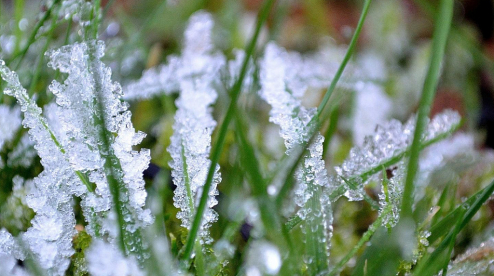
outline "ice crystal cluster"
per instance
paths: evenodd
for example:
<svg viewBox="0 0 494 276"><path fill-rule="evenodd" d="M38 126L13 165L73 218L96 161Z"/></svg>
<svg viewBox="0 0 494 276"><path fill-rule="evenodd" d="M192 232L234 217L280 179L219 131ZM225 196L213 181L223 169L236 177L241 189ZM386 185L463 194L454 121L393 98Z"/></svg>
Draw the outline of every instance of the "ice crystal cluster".
<svg viewBox="0 0 494 276"><path fill-rule="evenodd" d="M57 105L50 108L51 119L47 120L41 115L42 111L28 95L19 82L17 75L6 67L2 61L0 68L1 77L6 81L7 87L4 92L16 98L24 114L23 126L29 129L30 136L41 159L44 171L34 179L34 186L27 198L27 204L36 214L29 229L21 236L26 248L46 271L51 275L64 275L74 251L72 247L72 238L75 233L75 222L72 199L76 196L81 198L81 207L88 223L87 232L96 237L105 237L112 242L125 232L132 233L153 221L149 211L143 209L146 196L142 174L150 159L148 150L134 151L131 146L138 144L144 136L143 132L136 133L130 121L131 115L126 103L120 100L122 94L120 84L111 81L111 71L99 59L103 56L104 46L102 42L93 41L65 46L48 54L50 58L50 66L68 75L63 84L55 81L49 87L57 97ZM118 189L122 202L116 211L112 203L109 175L117 175ZM121 215L124 222L125 229L118 233L115 213ZM127 254L136 250L134 245L125 247ZM89 187L94 184L96 189L89 192ZM108 148L101 147L106 143L110 144ZM111 159L113 168L107 165ZM105 137L110 137L110 141L104 141ZM117 135L104 135L111 132Z"/></svg>
<svg viewBox="0 0 494 276"><path fill-rule="evenodd" d="M176 77L177 85L179 91L179 97L176 101L177 110L173 127L174 133L171 138L171 143L168 149L172 157L170 165L174 182L177 186L174 197L174 205L180 210L177 216L182 222L183 227L190 229L195 212L199 202L211 162L209 158L211 143L211 135L217 122L213 119L211 105L215 103L217 95L214 85L218 81L215 76L224 61L216 54L212 52L213 48L211 40L211 30L213 26L211 15L204 13L196 13L190 20L185 36L185 48ZM208 230L209 226L217 219L217 213L211 208L217 204L215 197L217 193L216 186L222 180L217 165L210 191L206 210L202 221L200 235L205 243L211 242Z"/></svg>
<svg viewBox="0 0 494 276"><path fill-rule="evenodd" d="M286 62L287 52L272 42L266 46L263 60L261 62L261 85L260 96L271 105L270 121L280 126L280 133L284 140L288 156L292 153L292 149L297 145L307 142L310 138L309 134L312 129L311 121L316 112L315 108L308 109L303 106L299 98L303 95L307 87L300 85L296 76L294 76L295 72L291 72ZM319 220L323 222L315 227L323 227L322 231L326 234L325 239L328 244L332 231L332 217L331 202L326 195L318 191L323 188L329 188L329 182L322 154L324 137L318 133L308 147L308 151L304 156L302 161L296 172L295 202L300 208L297 214L309 223L313 220ZM316 206L305 206L312 197L318 201Z"/></svg>
<svg viewBox="0 0 494 276"><path fill-rule="evenodd" d="M405 152L410 146L413 139L415 124L415 117L413 117L403 124L396 120L392 120L382 125L377 126L373 135L366 136L362 146L352 148L347 159L339 166L335 167L336 174L330 178L333 186L346 186L345 196L352 200L362 200L365 192L362 187L372 179L372 175L379 171L381 171L386 161ZM393 177L390 179L388 193L388 202L384 193L380 195L381 212L387 204L391 204L392 211L389 218L386 215L383 222L393 224L397 222L404 178L406 177L406 161L401 161L398 165L394 165L389 169L393 169ZM434 140L443 135L448 134L454 130L460 123L460 116L457 112L450 110L446 110L437 115L429 122L426 130L421 140L423 144ZM378 170L373 172L377 168Z"/></svg>

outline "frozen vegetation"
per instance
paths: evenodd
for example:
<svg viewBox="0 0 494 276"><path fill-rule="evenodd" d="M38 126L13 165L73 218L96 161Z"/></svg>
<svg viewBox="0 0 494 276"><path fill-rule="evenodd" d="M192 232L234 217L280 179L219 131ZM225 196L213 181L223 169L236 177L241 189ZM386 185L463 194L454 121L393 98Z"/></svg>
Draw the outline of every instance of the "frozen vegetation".
<svg viewBox="0 0 494 276"><path fill-rule="evenodd" d="M408 42L405 24L395 17L397 27L386 36L393 42L385 45L373 37L370 42L375 48L352 56L359 29L348 47L326 41L313 51L303 53L286 49L274 40L262 43L257 39L272 1L260 11L254 35L246 48L226 50L220 39L226 29L214 15L204 10L195 11L189 18L178 51L142 71L140 78L126 78L124 67L133 66L133 56L124 57L122 64L112 61L118 54L117 23L110 21L104 34L97 33L106 22L102 8L89 1L48 1L37 32L51 33L59 26L69 26L65 42L42 47L34 43L39 37L24 42L25 53L6 47L1 35L0 83L3 90L0 106L0 180L10 185L8 194L0 199L0 275L237 275L338 275L350 261L357 272L360 266L379 274L368 254L378 256L381 249L394 251L393 272L381 275L435 275L439 273L462 275L465 265L479 271L483 269L472 256L479 250L493 247L491 238L448 264L456 236L490 196L493 185L481 184L477 194L460 202L454 200L463 174L475 174L469 168L492 161L493 157L477 150L474 133L464 130L454 135L464 122L457 111L445 109L429 117L431 107L418 101L427 96L426 70L403 69L394 80L408 91L390 95L386 82L395 68L390 59L379 47L389 47L389 55L399 56ZM29 52L29 46L38 51L48 68L39 67L38 74L46 69L46 93L36 90L36 84L26 85L22 60ZM370 214L359 240L338 232L355 201ZM167 114L150 130L151 139L133 123L153 101L162 103ZM392 1L382 1L370 12L372 28L377 32L384 28L378 19L398 9ZM160 172L145 180L145 171L151 174L150 162L160 164ZM493 168L485 168L471 178L487 179ZM411 215L401 208L411 199L415 213ZM409 87L407 70L413 71L415 83ZM370 1L365 1L360 27L364 21ZM412 193L407 187L411 175ZM170 2L166 9L180 4ZM431 61L439 54L432 52Z"/></svg>

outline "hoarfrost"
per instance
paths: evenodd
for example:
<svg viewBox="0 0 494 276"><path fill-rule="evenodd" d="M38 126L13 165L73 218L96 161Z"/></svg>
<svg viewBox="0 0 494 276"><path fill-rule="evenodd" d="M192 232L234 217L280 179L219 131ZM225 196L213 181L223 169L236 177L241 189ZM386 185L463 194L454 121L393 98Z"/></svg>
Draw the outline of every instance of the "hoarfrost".
<svg viewBox="0 0 494 276"><path fill-rule="evenodd" d="M72 197L72 192L78 185L75 175L59 147L52 138L46 121L41 115L41 109L29 98L25 89L21 86L17 74L6 67L4 62L0 60L0 74L7 84L4 93L15 97L24 113L23 126L30 129L29 133L34 142L42 163L44 170L39 176L34 179L34 187L31 194L27 197L27 205L34 210L36 214L33 220L33 226L26 231L22 236L23 241L39 262L41 267L46 270L52 275L63 275L70 262L70 257L73 253L72 244L72 237L74 233L75 221L71 203ZM59 233L54 240L52 235L47 231L53 231Z"/></svg>
<svg viewBox="0 0 494 276"><path fill-rule="evenodd" d="M111 81L111 71L98 59L103 56L104 44L100 42L94 42L73 44L48 53L50 60L49 65L69 75L63 84L55 81L48 87L57 97L56 101L59 106L47 106L48 120L41 116L41 110L22 87L16 74L8 69L2 60L0 64L0 75L8 83L4 93L15 97L24 113L23 125L27 128L43 165L44 171L34 179L34 186L26 201L36 214L29 229L22 236L23 241L43 268L51 275L63 275L70 262L70 256L75 252L72 248L72 238L75 233L75 222L72 204L72 196L82 197L81 205L88 224L87 231L94 236L109 234L110 241L116 238L115 230L116 220L111 209L111 199L107 175L117 174L125 231L132 234L139 228L150 224L152 220L151 213L143 208L146 195L142 173L147 166L150 158L148 150L134 151L132 147L141 141L144 136L140 131L136 133L130 121L131 112L127 110L128 105L120 100L122 94L120 84ZM105 165L105 156L115 156L113 165L111 173ZM109 148L102 148L105 131L116 134L110 135ZM82 184L88 180L96 184L96 191L92 193ZM129 253L137 249L135 244L126 248Z"/></svg>
<svg viewBox="0 0 494 276"><path fill-rule="evenodd" d="M347 187L347 191L345 196L354 201L363 200L363 187L369 180L370 175L366 175L372 169L376 167L393 157L405 152L412 142L415 125L415 117L413 117L404 124L396 120L392 120L382 125L377 126L373 135L365 136L363 147L355 147L350 150L349 157L339 166L335 167L336 175L331 178L334 188L343 185ZM446 110L436 116L430 121L422 138L422 142L427 142L452 131L455 127L459 125L461 118L457 112L450 110ZM361 179L362 174L365 178Z"/></svg>
<svg viewBox="0 0 494 276"><path fill-rule="evenodd" d="M316 112L315 108L307 109L303 107L299 99L304 93L307 88L299 82L295 71L289 71L292 66L296 67L297 62L286 63L290 55L273 43L269 43L266 48L261 64L261 87L260 96L271 105L270 121L280 126L280 133L285 142L286 154L290 155L294 147L310 140L309 134L312 128L311 121ZM325 236L321 237L321 242L325 242L327 250L329 247L329 243L332 233L332 220L331 201L320 192L323 187L328 189L329 183L325 163L322 157L324 136L317 133L304 156L300 165L296 170L295 202L299 206L298 215L308 224L319 225ZM306 206L309 200L312 200L311 204L317 206ZM328 249L325 254L329 254Z"/></svg>
<svg viewBox="0 0 494 276"><path fill-rule="evenodd" d="M182 226L190 230L191 224L202 193L202 187L204 186L210 165L209 155L211 147L211 135L217 122L212 117L211 105L216 101L217 94L213 87L217 79L213 74L223 62L218 56L208 54L212 48L210 33L213 23L211 16L203 12L197 12L190 20L185 36L185 49L180 63L183 68L179 69L177 78L180 95L176 102L177 110L173 127L174 132L171 138L171 143L168 150L172 158L171 164L173 180L177 187L174 193L174 205L180 209L176 217L182 220ZM208 230L211 224L217 220L217 213L211 208L217 204L215 197L218 193L215 186L222 180L217 165L207 203L207 208L204 214L199 234L203 242L210 243L211 239Z"/></svg>
<svg viewBox="0 0 494 276"><path fill-rule="evenodd" d="M109 190L108 175L116 175L122 205L125 224L125 231L132 233L137 229L148 225L153 221L149 210L143 210L146 196L142 174L150 160L150 152L146 149L137 152L131 148L141 142L145 135L141 132L136 132L130 120L131 116L127 103L120 100L122 96L122 90L119 84L111 81L111 70L99 60L104 55L104 43L100 41L93 41L88 43L78 43L60 48L47 54L50 59L49 66L69 75L63 84L55 81L50 85L50 89L57 97L57 105L56 112L62 132L61 136L66 137L64 146L70 161L72 168L87 174L90 180L96 184L96 193L85 193L81 204L89 225L88 232L95 235L99 226L108 226L100 230L113 234L115 221L110 214L106 222L91 221L89 218L93 212L100 213L103 218L111 207L111 196ZM107 167L108 157L115 163L110 171ZM116 134L105 137L105 132ZM108 141L110 148L102 147ZM127 249L133 251L131 247Z"/></svg>

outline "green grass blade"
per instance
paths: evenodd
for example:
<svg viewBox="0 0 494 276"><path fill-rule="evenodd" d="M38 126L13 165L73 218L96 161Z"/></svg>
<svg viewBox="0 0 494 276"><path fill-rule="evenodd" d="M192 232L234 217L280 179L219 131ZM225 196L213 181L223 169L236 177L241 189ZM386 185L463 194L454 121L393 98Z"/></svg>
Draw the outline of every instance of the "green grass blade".
<svg viewBox="0 0 494 276"><path fill-rule="evenodd" d="M283 160L282 164L277 169L275 174L271 179L270 183L276 187L281 187L276 200L277 206L281 206L282 201L283 201L294 186L294 182L290 180L296 168L301 160L306 148L311 142L318 130L319 130L320 122L324 121L329 115L323 112L340 78L356 47L356 44L367 15L371 0L366 0L364 4L362 12L354 34L353 35L345 56L329 86L322 101L317 110L317 112L309 124L310 128L309 129L308 136L312 138L308 141L297 146L292 149L292 154ZM279 171L283 175L276 175ZM282 172L290 172L287 174Z"/></svg>
<svg viewBox="0 0 494 276"><path fill-rule="evenodd" d="M444 53L452 19L454 2L453 0L442 0L439 13L437 17L432 44L432 54L429 67L424 84L418 111L416 124L413 141L411 147L403 196L401 211L401 217L412 218L412 209L414 189L414 182L418 167L420 148L420 143L427 124L427 118L430 112L435 93L439 80L441 63L443 59Z"/></svg>
<svg viewBox="0 0 494 276"><path fill-rule="evenodd" d="M453 221L454 229L443 240L433 253L426 259L424 259L414 272L414 275L431 275L435 273L429 267L437 262L444 253L450 246L453 243L456 236L467 224L473 217L484 203L490 198L494 191L494 180L488 186L469 198L469 200L450 213L455 215L456 220ZM432 235L430 236L429 241L437 239L437 235L431 239ZM437 270L441 269L443 266L439 266ZM472 202L470 206L469 202ZM447 218L451 221L451 218ZM427 273L429 274L422 274Z"/></svg>
<svg viewBox="0 0 494 276"><path fill-rule="evenodd" d="M373 0L365 0L363 8L358 23L342 62L341 63L326 92L323 99L320 104L317 110L317 118L320 119L323 112L342 74L346 67L346 66L353 54L359 37L369 10L370 4Z"/></svg>
<svg viewBox="0 0 494 276"><path fill-rule="evenodd" d="M53 4L51 5L40 20L35 26L28 39L27 43L22 50L16 52L13 56L11 60L12 61L18 58L19 58L19 60L15 68L17 69L22 62L25 57L25 56L31 45L35 42L36 38L36 36L39 30L49 18L54 9L61 1L62 0L54 0Z"/></svg>

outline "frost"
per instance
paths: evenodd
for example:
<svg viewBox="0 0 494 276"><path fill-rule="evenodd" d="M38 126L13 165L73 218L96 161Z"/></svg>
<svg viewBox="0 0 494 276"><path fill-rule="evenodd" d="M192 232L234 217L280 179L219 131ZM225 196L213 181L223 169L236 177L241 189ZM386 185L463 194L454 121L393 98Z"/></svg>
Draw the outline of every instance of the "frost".
<svg viewBox="0 0 494 276"><path fill-rule="evenodd" d="M209 33L213 25L211 16L205 12L200 12L191 17L185 36L186 45L181 61L184 67L178 71L178 84L180 91L180 95L176 102L177 110L173 127L174 132L171 138L171 143L168 149L172 158L171 164L173 180L177 187L174 193L174 205L181 210L176 216L182 221L182 226L190 230L192 221L201 196L211 162L209 158L211 146L211 135L217 122L212 117L211 105L216 101L217 94L214 88L215 78L210 74L217 69L214 64L218 59L208 54L212 48ZM217 220L217 213L211 208L217 204L215 197L218 193L215 186L222 180L217 165L210 191L206 210L202 222L201 229L199 234L206 243L212 242L208 232L209 226ZM196 41L194 36L200 36Z"/></svg>
<svg viewBox="0 0 494 276"><path fill-rule="evenodd" d="M87 231L94 236L109 234L111 240L116 238L115 227L117 219L111 214L116 211L121 212L126 233L134 233L138 228L151 224L152 218L148 210L143 210L146 195L142 173L147 166L150 158L148 150L134 151L132 147L141 141L145 134L135 131L130 121L131 114L127 109L128 105L120 100L122 94L120 85L111 81L111 71L98 59L103 56L104 46L102 42L89 42L65 46L48 54L50 58L49 66L69 74L63 83L53 82L49 88L57 97L57 106L47 106L48 120L41 116L41 109L28 96L25 89L20 85L17 75L6 67L2 61L0 65L0 74L7 84L5 93L16 98L24 114L23 127L30 128L29 132L45 170L34 179L34 186L27 198L26 203L36 214L29 229L22 235L22 239L43 268L51 275L63 275L70 262L70 256L75 252L72 248L72 238L75 233L75 222L72 204L72 196L82 197L81 205L88 224ZM118 181L121 203L119 210L110 210L112 208L107 175L119 175ZM104 138L101 134L107 131L117 135L110 135L109 148L103 148ZM114 156L111 171L104 165L107 155ZM91 194L86 186L89 180L96 185L96 191ZM129 253L135 251L138 243L126 248ZM135 238L134 243L143 242ZM103 108L100 112L100 104Z"/></svg>
<svg viewBox="0 0 494 276"><path fill-rule="evenodd" d="M74 172L66 161L65 157L59 147L52 138L46 121L41 115L41 109L28 96L26 91L21 85L16 73L9 70L1 60L0 62L0 74L7 84L4 93L16 98L24 114L23 126L30 129L29 134L34 141L36 150L41 158L41 162L45 170L34 180L34 186L26 201L29 207L33 209L36 214L34 220L33 227L29 228L22 236L23 241L33 254L36 259L40 261L40 266L52 275L63 275L70 262L69 258L73 253L71 240L74 233L75 220L72 209L72 191L78 184ZM55 230L63 234L58 235L56 241L47 231Z"/></svg>
<svg viewBox="0 0 494 276"><path fill-rule="evenodd" d="M17 107L11 108L6 105L0 105L0 150L2 149L4 144L10 142L14 137L14 136L21 125L21 110Z"/></svg>
<svg viewBox="0 0 494 276"><path fill-rule="evenodd" d="M286 154L290 155L295 146L308 141L312 126L308 125L316 112L315 108L307 109L301 105L299 98L304 94L306 87L295 81L299 77L288 68L297 67L297 62L293 61L287 67L286 59L289 54L271 42L266 46L264 57L261 63L261 87L260 96L271 105L270 121L280 126L280 134L285 142ZM324 137L318 132L310 145L295 173L296 184L295 189L295 202L300 208L297 214L309 225L313 225L318 228L322 227L321 231L325 236L320 238L320 242L324 242L329 249L329 243L332 233L332 216L331 201L325 196L321 196L321 189L329 187L329 181L322 156ZM311 201L311 206L307 206L307 201ZM317 228L309 231L318 232ZM325 254L329 254L328 249Z"/></svg>
<svg viewBox="0 0 494 276"><path fill-rule="evenodd" d="M359 177L393 157L405 152L412 142L415 125L415 117L413 117L404 124L396 120L392 120L382 125L377 126L373 135L365 136L364 143L361 147L356 147L352 148L347 159L339 166L335 167L336 175L331 178L334 188L343 185L347 187L347 192L344 194L351 200L363 200L363 186L370 180L368 175L365 180ZM460 117L458 113L450 110L446 110L435 117L428 125L422 139L424 142L433 140L439 136L451 132L460 122Z"/></svg>
<svg viewBox="0 0 494 276"><path fill-rule="evenodd" d="M220 71L225 65L225 58L222 53L215 51L212 39L212 31L214 23L212 16L208 13L200 11L194 14L190 19L184 37L184 46L181 56L168 56L167 64L156 68L152 68L144 72L140 80L129 84L125 88L125 99L129 100L138 99L148 99L160 93L168 94L180 91L182 82L192 81L195 76L200 76L206 82L216 85L220 83Z"/></svg>
<svg viewBox="0 0 494 276"><path fill-rule="evenodd" d="M99 240L94 240L91 246L87 250L85 254L89 273L94 276L143 276L145 275L139 268L135 259L131 257L124 257L119 250L109 243Z"/></svg>
<svg viewBox="0 0 494 276"><path fill-rule="evenodd" d="M87 43L73 44L48 53L50 59L49 66L69 75L63 84L55 81L50 85L50 91L57 96L57 106L55 111L60 125L62 140L72 168L87 174L90 181L96 184L96 193L86 193L81 204L89 224L88 232L96 236L99 225L107 226L100 230L109 233L113 238L115 219L108 215L109 221L103 222L90 220L92 212L101 213L101 217L105 217L104 213L110 211L111 201L108 179L109 175L117 176L122 210L115 210L122 213L125 229L128 233L133 233L139 228L149 225L153 220L148 210L143 210L146 196L142 174L149 164L150 158L149 150L136 151L131 148L141 142L145 135L141 132L136 132L130 120L131 116L127 103L120 100L122 96L122 89L118 83L111 81L111 70L99 60L104 55L104 44L100 40ZM105 163L112 159L113 166L110 170ZM105 140L105 132L116 134L107 136L109 141ZM110 148L103 147L108 141ZM130 247L126 250L135 251L134 247Z"/></svg>

